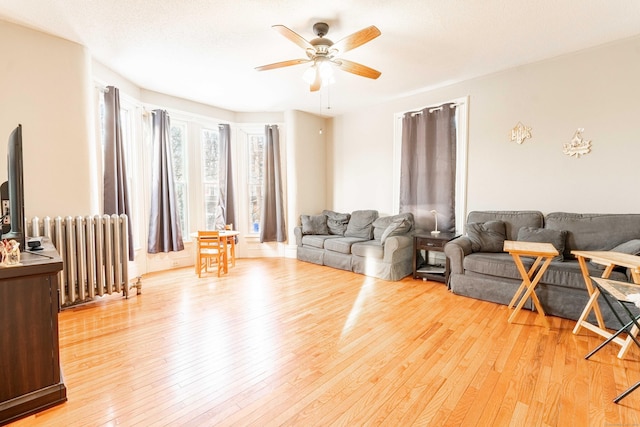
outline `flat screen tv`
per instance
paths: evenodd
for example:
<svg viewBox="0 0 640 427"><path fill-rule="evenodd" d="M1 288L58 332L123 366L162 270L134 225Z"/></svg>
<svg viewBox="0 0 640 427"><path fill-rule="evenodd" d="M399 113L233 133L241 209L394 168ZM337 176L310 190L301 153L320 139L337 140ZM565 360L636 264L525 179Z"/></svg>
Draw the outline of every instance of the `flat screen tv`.
<svg viewBox="0 0 640 427"><path fill-rule="evenodd" d="M20 250L25 251L25 235L24 231L25 225L24 202L23 167L22 138L22 128L20 124L15 128L9 137L7 152L8 170L8 192L9 202L10 232L2 234L2 239L13 239L20 243Z"/></svg>

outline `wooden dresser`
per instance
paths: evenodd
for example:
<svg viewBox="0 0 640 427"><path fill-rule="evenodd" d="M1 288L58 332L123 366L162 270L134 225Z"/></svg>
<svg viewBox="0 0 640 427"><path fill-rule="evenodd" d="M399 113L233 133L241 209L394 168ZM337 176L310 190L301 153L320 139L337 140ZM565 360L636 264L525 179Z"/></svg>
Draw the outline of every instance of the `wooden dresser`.
<svg viewBox="0 0 640 427"><path fill-rule="evenodd" d="M59 301L58 292L58 272L62 270L62 260L53 246L45 241L43 250L33 253L25 252L21 253L21 265L13 267L0 267L0 426L66 401L66 390L60 368L58 326Z"/></svg>

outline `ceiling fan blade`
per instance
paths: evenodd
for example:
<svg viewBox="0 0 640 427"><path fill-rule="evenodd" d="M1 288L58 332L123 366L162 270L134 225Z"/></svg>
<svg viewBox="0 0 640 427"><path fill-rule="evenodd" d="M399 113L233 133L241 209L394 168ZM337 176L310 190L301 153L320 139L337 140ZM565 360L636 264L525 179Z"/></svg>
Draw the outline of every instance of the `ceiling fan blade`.
<svg viewBox="0 0 640 427"><path fill-rule="evenodd" d="M295 60L290 60L274 63L261 66L254 68L258 71L262 71L291 66L309 62L312 60L308 59L293 59Z"/></svg>
<svg viewBox="0 0 640 427"><path fill-rule="evenodd" d="M377 79L381 74L381 72L361 64L343 59L338 59L331 61L337 65L336 66L342 70L361 76L373 79Z"/></svg>
<svg viewBox="0 0 640 427"><path fill-rule="evenodd" d="M294 31L283 25L273 25L272 28L279 32L282 35L291 41L304 49L314 49L313 45L308 41Z"/></svg>
<svg viewBox="0 0 640 427"><path fill-rule="evenodd" d="M372 25L368 27L350 35L340 40L332 45L332 49L337 50L339 54L346 52L362 45L368 42L381 35L380 31L377 27Z"/></svg>
<svg viewBox="0 0 640 427"><path fill-rule="evenodd" d="M320 90L322 81L321 79L320 70L318 66L314 66L315 76L314 80L311 85L310 87L310 91L313 92Z"/></svg>

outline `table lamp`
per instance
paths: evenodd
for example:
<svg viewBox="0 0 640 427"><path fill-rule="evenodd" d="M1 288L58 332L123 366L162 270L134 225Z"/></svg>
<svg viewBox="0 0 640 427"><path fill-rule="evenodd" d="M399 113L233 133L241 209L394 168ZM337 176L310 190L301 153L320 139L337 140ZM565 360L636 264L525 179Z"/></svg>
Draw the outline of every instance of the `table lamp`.
<svg viewBox="0 0 640 427"><path fill-rule="evenodd" d="M431 230L431 234L435 236L439 234L440 232L438 229L438 224L437 215L438 215L436 210L431 210L430 213L432 213L434 215L435 221L435 228L432 232Z"/></svg>

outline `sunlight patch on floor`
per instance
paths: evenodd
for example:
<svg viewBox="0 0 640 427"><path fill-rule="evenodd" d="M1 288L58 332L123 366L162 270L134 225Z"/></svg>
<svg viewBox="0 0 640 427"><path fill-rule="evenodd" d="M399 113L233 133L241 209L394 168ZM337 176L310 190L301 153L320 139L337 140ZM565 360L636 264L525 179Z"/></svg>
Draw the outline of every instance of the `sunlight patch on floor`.
<svg viewBox="0 0 640 427"><path fill-rule="evenodd" d="M364 280L359 292L358 296L355 301L344 325L341 333L340 340L342 340L358 322L361 312L365 304L374 290L376 279L370 277L364 276Z"/></svg>

